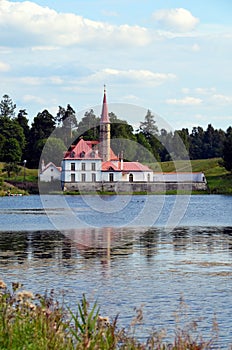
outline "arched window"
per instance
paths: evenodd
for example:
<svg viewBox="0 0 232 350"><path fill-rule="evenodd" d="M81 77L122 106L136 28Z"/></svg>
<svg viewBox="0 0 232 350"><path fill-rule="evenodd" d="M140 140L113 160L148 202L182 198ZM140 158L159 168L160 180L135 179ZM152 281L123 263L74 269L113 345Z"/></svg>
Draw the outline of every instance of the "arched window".
<svg viewBox="0 0 232 350"><path fill-rule="evenodd" d="M133 182L133 174L129 174L129 182Z"/></svg>

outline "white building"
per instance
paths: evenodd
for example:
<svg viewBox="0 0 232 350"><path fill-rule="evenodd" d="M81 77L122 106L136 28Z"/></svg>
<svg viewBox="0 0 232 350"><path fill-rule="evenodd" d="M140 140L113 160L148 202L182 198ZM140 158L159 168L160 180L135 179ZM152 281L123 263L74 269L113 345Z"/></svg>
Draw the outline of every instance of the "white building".
<svg viewBox="0 0 232 350"><path fill-rule="evenodd" d="M106 98L106 92L104 88L104 93L100 125L100 141L88 141L81 139L76 145L72 145L69 150L65 153L62 163L61 183L63 189L70 189L74 190L81 189L87 190L92 189L102 189L120 191L128 190L132 183L134 190L145 190L150 187L150 191L156 191L156 187L159 188L161 184L184 184L188 187L189 184L195 184L195 188L206 189L206 180L203 173L153 173L152 169L138 162L128 162L124 161L122 156L116 156L110 146L110 123Z"/></svg>
<svg viewBox="0 0 232 350"><path fill-rule="evenodd" d="M117 157L114 153L110 146L110 123L106 98L106 91L104 90L103 104L100 125L100 141L86 141L82 139L75 145L72 146L66 153L62 162L62 172L61 179L63 188L71 185L81 183L97 183L130 182L149 182L153 181L153 171L148 167L138 162L125 162L122 157Z"/></svg>
<svg viewBox="0 0 232 350"><path fill-rule="evenodd" d="M186 182L184 183L189 183L196 182L194 183L201 182L206 182L206 179L204 173L200 172L193 172L195 173L189 172L175 172L165 173L159 172L161 173L154 173L153 180L155 182L161 182L170 183L168 182L177 183L181 183Z"/></svg>
<svg viewBox="0 0 232 350"><path fill-rule="evenodd" d="M44 160L43 162L42 160L41 169L39 174L39 178L41 182L51 182L57 180L61 181L61 167L57 167L54 163L50 162L45 166Z"/></svg>

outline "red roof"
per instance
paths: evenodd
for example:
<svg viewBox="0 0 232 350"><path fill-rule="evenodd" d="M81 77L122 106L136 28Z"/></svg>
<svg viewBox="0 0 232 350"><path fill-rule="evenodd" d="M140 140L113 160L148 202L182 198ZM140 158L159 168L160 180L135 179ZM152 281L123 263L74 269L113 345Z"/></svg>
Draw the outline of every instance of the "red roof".
<svg viewBox="0 0 232 350"><path fill-rule="evenodd" d="M121 170L126 171L153 171L150 168L138 162L123 162L123 169Z"/></svg>
<svg viewBox="0 0 232 350"><path fill-rule="evenodd" d="M110 161L105 161L107 162L103 162L102 165L102 171L120 171L120 169L114 164Z"/></svg>
<svg viewBox="0 0 232 350"><path fill-rule="evenodd" d="M108 112L108 107L106 97L106 91L104 87L104 92L103 103L102 108L101 119L101 123L110 123Z"/></svg>
<svg viewBox="0 0 232 350"><path fill-rule="evenodd" d="M71 150L67 151L64 157L66 159L76 159L89 158L93 159L93 158L97 159L101 159L95 149L97 148L96 146L100 142L96 141L86 141L82 139L76 144L78 145L73 145L71 148ZM95 152L94 157L92 152Z"/></svg>
<svg viewBox="0 0 232 350"><path fill-rule="evenodd" d="M103 163L102 164L102 171L116 171L129 172L148 171L152 171L150 168L138 162L123 162L123 167L121 171L121 163L120 161L118 167L111 162L112 161L108 161Z"/></svg>
<svg viewBox="0 0 232 350"><path fill-rule="evenodd" d="M81 139L77 144L78 145L72 145L70 150L65 153L64 158L67 159L102 159L99 155L98 150L99 141L93 141L85 140ZM111 148L110 151L110 159L113 160L118 160L118 158L115 154ZM95 154L93 157L93 152L95 152Z"/></svg>

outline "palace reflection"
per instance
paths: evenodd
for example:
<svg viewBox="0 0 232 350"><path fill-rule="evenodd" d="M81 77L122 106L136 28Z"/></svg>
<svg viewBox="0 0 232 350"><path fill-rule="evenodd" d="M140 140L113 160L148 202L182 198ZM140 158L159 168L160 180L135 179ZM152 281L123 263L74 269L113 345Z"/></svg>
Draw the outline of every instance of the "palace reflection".
<svg viewBox="0 0 232 350"><path fill-rule="evenodd" d="M107 265L111 259L116 259L133 255L135 252L146 257L148 261L161 252L164 245L170 245L175 254L182 253L189 249L199 252L208 253L216 251L228 252L231 256L232 252L232 227L218 228L197 227L183 228L177 228L170 232L162 228L110 228L89 228L65 231L66 232L52 231L4 232L0 232L0 266L4 266L12 264L22 264L26 261L41 260L49 260L54 259L57 264L71 266L78 258L85 259L99 259L103 265Z"/></svg>

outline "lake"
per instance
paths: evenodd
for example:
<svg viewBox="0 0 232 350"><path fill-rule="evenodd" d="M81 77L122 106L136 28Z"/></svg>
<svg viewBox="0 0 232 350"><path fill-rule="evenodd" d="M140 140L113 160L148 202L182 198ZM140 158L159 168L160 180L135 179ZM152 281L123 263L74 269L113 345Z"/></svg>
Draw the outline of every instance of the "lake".
<svg viewBox="0 0 232 350"><path fill-rule="evenodd" d="M97 301L101 308L101 314L114 318L119 312L119 326L128 326L135 315L135 308L143 307L144 322L136 331L140 338L148 336L153 329L166 329L168 334L173 335L178 311L184 307L185 317L198 321L199 331L205 339L210 339L215 316L218 324L218 347L226 349L232 344L231 298L232 294L232 196L213 195L175 196L156 195L140 196L45 196L5 197L0 198L0 268L1 278L7 283L18 281L24 283L24 288L41 293L54 288L58 295L63 295L66 303L75 308L84 292L90 301Z"/></svg>

